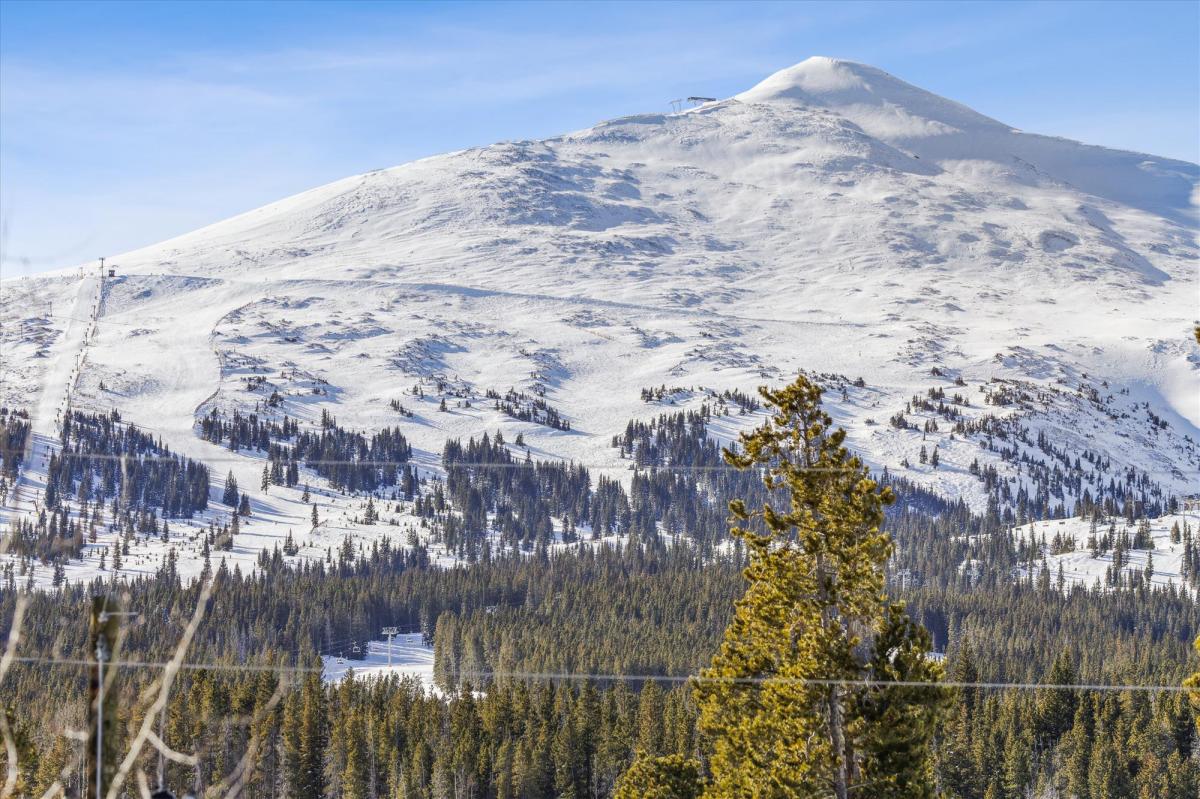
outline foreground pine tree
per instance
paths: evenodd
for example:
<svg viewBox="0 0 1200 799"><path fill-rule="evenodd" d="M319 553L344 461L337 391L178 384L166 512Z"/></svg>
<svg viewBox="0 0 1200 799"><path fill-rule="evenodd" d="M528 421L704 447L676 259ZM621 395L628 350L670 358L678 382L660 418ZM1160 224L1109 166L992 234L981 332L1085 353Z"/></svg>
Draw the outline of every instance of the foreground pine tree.
<svg viewBox="0 0 1200 799"><path fill-rule="evenodd" d="M616 784L612 799L698 799L703 795L699 767L695 761L677 754L661 757L639 756Z"/></svg>
<svg viewBox="0 0 1200 799"><path fill-rule="evenodd" d="M931 738L946 697L943 689L885 683L937 681L941 667L929 659L929 633L909 619L901 604L889 602L884 590L884 565L893 550L890 538L880 530L885 506L894 500L889 489L878 487L860 461L843 447L844 431L832 429L830 417L820 408L821 388L802 377L778 391L759 389L772 414L762 427L742 435L740 452L725 451L726 461L739 468L763 468L765 485L773 499L752 512L740 499L729 504L737 523L732 532L747 546L750 562L744 574L749 584L715 658L696 685L703 729L712 741L708 797L821 797L891 799L934 796Z"/></svg>

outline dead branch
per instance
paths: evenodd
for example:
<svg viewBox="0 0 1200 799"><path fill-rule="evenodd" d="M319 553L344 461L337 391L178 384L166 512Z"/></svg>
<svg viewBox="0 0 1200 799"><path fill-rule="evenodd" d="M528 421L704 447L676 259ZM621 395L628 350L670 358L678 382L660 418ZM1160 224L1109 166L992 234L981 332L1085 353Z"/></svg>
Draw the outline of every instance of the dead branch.
<svg viewBox="0 0 1200 799"><path fill-rule="evenodd" d="M9 799L15 791L19 774L17 746L8 724L6 708L0 708L0 733L3 737L6 754L6 775L4 784L0 791L0 799ZM21 633L28 598L22 596L17 599L4 653L0 661L0 683L2 683L13 661Z"/></svg>
<svg viewBox="0 0 1200 799"><path fill-rule="evenodd" d="M202 586L192 617L183 633L171 659L164 668L157 699L143 718L138 734L131 743L129 750L113 778L106 795L106 799L116 799L120 794L122 785L140 754L144 746L150 739L154 722L167 703L171 686L182 664L188 648L204 616L215 580L210 577Z"/></svg>

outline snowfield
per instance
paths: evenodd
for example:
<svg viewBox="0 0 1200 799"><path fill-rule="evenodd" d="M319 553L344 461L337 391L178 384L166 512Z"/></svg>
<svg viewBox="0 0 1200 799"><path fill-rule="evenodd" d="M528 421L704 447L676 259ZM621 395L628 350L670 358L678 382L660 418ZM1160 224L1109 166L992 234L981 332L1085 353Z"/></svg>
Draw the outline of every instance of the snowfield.
<svg viewBox="0 0 1200 799"><path fill-rule="evenodd" d="M401 678L416 677L424 690L438 692L433 680L434 653L432 648L424 643L421 633L395 635L390 649L387 641L366 641L366 651L362 659L351 659L340 654L322 655L322 677L325 682L339 682L348 677L365 680L385 678L394 674ZM349 643L345 654L349 654L348 649L355 644Z"/></svg>
<svg viewBox="0 0 1200 799"><path fill-rule="evenodd" d="M568 458L610 477L629 473L610 440L629 421L711 402L721 391L785 382L800 369L823 376L831 412L865 459L981 509L988 499L976 469L994 467L1016 492L1030 476L979 436L954 435L946 416L911 403L940 390L962 420L1007 419L1024 431L1003 445L1044 464L1057 458L1034 444L1043 433L1067 459L1080 460L1097 483L1133 468L1177 496L1200 492L1200 349L1189 338L1199 287L1195 165L1021 132L862 64L815 57L774 75L743 94L680 113L632 115L546 141L509 142L439 156L338 181L157 245L109 259L118 275L100 278L94 265L0 284L0 404L32 411L35 447L3 519L32 511L61 402L86 411L119 410L123 418L212 469L213 504L205 518L177 525L179 541L138 540L121 571L152 571L174 546L185 575L201 570L196 527L229 516L217 501L227 471L255 495L252 516L230 552L210 553L243 570L292 532L303 558L328 558L348 535L365 548L385 535L401 546L419 526L406 503L391 503L383 524L358 525L363 499L334 495L309 474L323 525L314 531L298 491L275 487L259 495L262 453L234 452L197 436L198 421L213 409L295 419L309 428L328 410L342 426L368 433L395 425L413 444L422 474L438 474L442 442L501 430L510 443L521 433L534 459ZM510 417L488 395L509 391L548 402L570 425L569 431ZM759 419L730 406L711 428L727 439ZM100 540L66 574L73 581L98 575ZM663 401L642 401L642 388L679 388ZM1089 581L1095 567L1068 559L1063 567ZM939 466L920 462L919 452L937 446ZM50 579L38 565L34 583Z"/></svg>
<svg viewBox="0 0 1200 799"><path fill-rule="evenodd" d="M1094 553L1089 544L1092 528L1091 521L1077 518L1036 522L1014 528L1013 535L1018 539L1029 539L1031 534L1040 546L1045 538L1046 562L1052 584L1056 584L1061 566L1065 587L1080 585L1087 588L1106 585L1106 571L1114 564L1113 550ZM1194 540L1200 528L1200 512L1187 512L1150 520L1152 547L1129 550L1121 570L1145 575L1150 565L1150 584L1160 588L1172 585L1178 590L1186 590L1186 583L1180 574L1184 548L1181 542L1172 540L1171 527L1189 525ZM1051 550L1056 535L1074 542L1074 550L1055 554ZM1118 535L1124 532L1134 536L1136 526L1119 519L1112 522ZM1103 536L1109 529L1109 521L1097 525L1097 536ZM1035 578L1041 575L1042 566L1040 560L1032 569ZM1020 577L1029 578L1030 568L1024 568L1018 571Z"/></svg>

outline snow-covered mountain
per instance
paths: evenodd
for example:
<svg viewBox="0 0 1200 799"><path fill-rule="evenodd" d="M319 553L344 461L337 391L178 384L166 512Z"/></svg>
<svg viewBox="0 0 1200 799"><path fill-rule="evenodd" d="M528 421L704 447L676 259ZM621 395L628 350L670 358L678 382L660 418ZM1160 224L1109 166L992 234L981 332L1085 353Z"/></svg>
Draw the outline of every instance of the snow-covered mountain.
<svg viewBox="0 0 1200 799"><path fill-rule="evenodd" d="M521 432L536 458L568 458L621 474L627 465L610 441L631 419L696 405L718 392L783 382L800 369L824 377L832 411L867 460L982 508L988 493L979 471L995 467L1012 492L1052 484L1053 468L1099 484L1132 470L1175 495L1200 491L1200 350L1189 338L1198 300L1197 197L1200 166L1019 131L866 65L813 57L734 97L681 112L621 117L556 139L504 143L442 155L341 180L154 246L110 259L117 276L100 280L95 266L2 283L3 405L34 408L35 428L49 436L55 407L69 394L75 408L112 409L223 475L231 464L243 485L254 486L263 461L200 440L196 423L211 410L254 409L312 424L327 409L344 425L365 431L398 425L417 448L417 460L435 466L444 440L501 429L510 441ZM496 406L511 387L518 411L542 401L569 423L569 430L517 419ZM712 429L729 436L754 419L731 404ZM936 469L918 456L936 445L941 458ZM644 400L642 390L662 386L663 399ZM1077 498L1059 485L1061 502Z"/></svg>

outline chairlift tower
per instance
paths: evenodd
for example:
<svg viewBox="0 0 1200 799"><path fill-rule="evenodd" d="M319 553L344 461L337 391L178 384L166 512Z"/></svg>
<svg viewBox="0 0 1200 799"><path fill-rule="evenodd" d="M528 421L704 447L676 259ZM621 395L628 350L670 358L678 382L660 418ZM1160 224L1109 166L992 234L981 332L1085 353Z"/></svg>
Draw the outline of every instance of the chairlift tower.
<svg viewBox="0 0 1200 799"><path fill-rule="evenodd" d="M394 626L389 626L382 629L381 634L387 636L388 658L388 667L391 668L392 664L392 637L398 634L398 627Z"/></svg>

